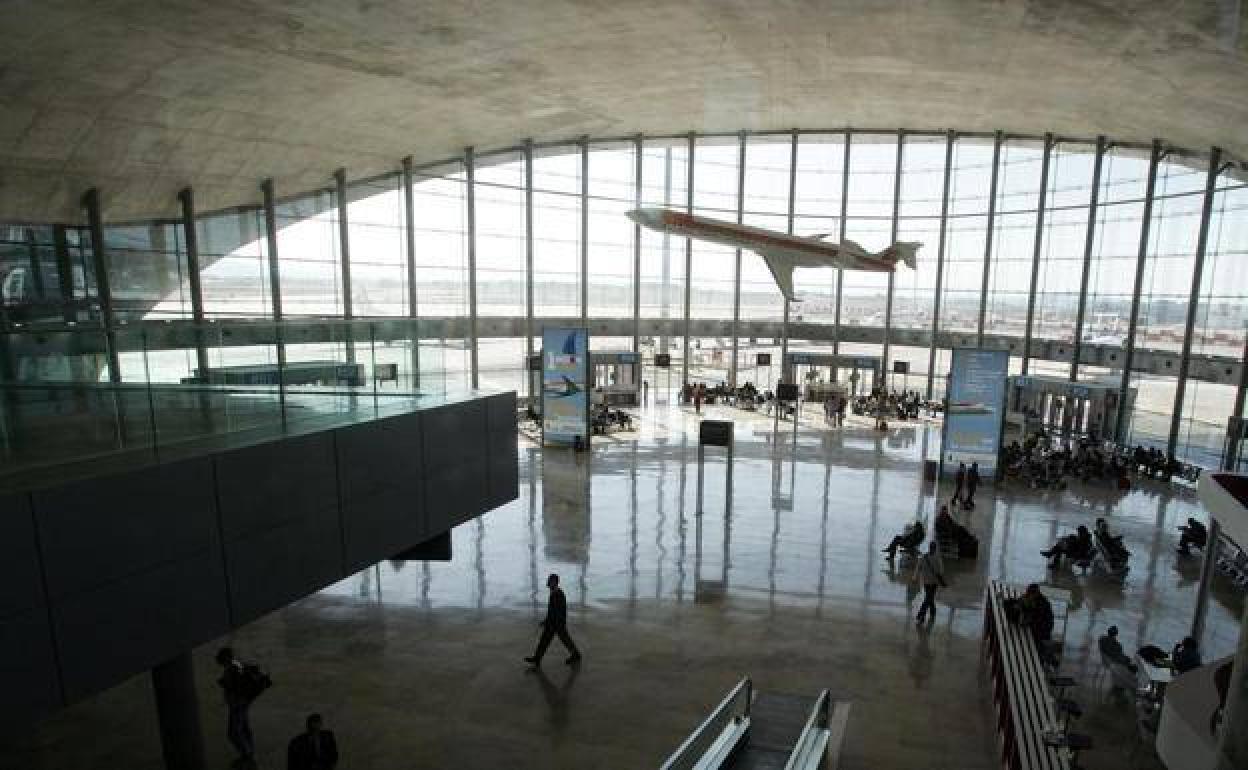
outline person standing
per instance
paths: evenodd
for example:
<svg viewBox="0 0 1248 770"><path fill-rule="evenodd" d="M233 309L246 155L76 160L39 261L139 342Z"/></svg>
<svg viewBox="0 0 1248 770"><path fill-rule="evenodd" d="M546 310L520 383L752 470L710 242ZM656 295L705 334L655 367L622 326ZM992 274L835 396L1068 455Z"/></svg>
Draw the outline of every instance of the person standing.
<svg viewBox="0 0 1248 770"><path fill-rule="evenodd" d="M566 629L567 615L566 598L559 584L559 575L552 573L547 580L549 595L547 613L545 618L541 623L543 630L534 655L525 658L525 661L535 666L540 666L543 657L553 637L557 636L570 654L564 662L570 665L578 663L581 659L581 654Z"/></svg>
<svg viewBox="0 0 1248 770"><path fill-rule="evenodd" d="M648 400L649 384L648 380L643 380L642 387L642 406L648 405Z"/></svg>
<svg viewBox="0 0 1248 770"><path fill-rule="evenodd" d="M916 619L916 625L922 625L930 613L930 621L934 623L936 610L934 601L938 588L946 585L943 575L943 566L937 542L934 538L929 544L927 553L917 560L914 575L914 581L923 585L924 597L919 609Z"/></svg>
<svg viewBox="0 0 1248 770"><path fill-rule="evenodd" d="M966 476L967 496L964 507L969 509L974 507L974 496L980 481L980 476L977 462L973 462Z"/></svg>
<svg viewBox="0 0 1248 770"><path fill-rule="evenodd" d="M244 666L235 656L231 647L224 647L219 650L215 658L216 662L222 666L223 672L218 682L223 691L227 707L227 738L240 756L234 762L234 767L253 767L255 763L255 750L254 739L249 722L249 710L254 697L247 684Z"/></svg>
<svg viewBox="0 0 1248 770"><path fill-rule="evenodd" d="M955 489L951 502L956 505L964 499L963 494L967 473L967 469L965 463L960 463L955 475Z"/></svg>
<svg viewBox="0 0 1248 770"><path fill-rule="evenodd" d="M335 770L339 757L335 737L332 731L323 729L321 715L315 713L308 716L305 721L306 731L294 737L288 744L287 759L287 770Z"/></svg>
<svg viewBox="0 0 1248 770"><path fill-rule="evenodd" d="M700 385L695 385L693 388L692 398L695 410L695 413L700 414L704 393L703 387Z"/></svg>

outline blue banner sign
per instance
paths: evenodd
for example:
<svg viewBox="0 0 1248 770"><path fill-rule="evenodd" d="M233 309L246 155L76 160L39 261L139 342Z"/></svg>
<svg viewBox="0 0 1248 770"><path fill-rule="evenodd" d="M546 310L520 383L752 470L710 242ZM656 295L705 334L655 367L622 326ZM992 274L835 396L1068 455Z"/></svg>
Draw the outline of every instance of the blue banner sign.
<svg viewBox="0 0 1248 770"><path fill-rule="evenodd" d="M945 416L943 450L945 472L955 471L959 463L978 463L981 476L988 479L995 473L1002 435L1009 359L1008 351L953 348Z"/></svg>
<svg viewBox="0 0 1248 770"><path fill-rule="evenodd" d="M574 444L578 436L587 446L589 435L589 392L590 360L588 348L588 330L583 328L547 328L543 330L542 375L542 412L544 441L551 443Z"/></svg>

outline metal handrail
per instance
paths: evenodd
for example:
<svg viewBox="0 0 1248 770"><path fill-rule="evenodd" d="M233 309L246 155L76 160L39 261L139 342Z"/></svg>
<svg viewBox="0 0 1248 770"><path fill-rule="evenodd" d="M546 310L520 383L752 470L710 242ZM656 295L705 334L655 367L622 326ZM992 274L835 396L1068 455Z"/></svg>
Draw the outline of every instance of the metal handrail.
<svg viewBox="0 0 1248 770"><path fill-rule="evenodd" d="M829 723L830 695L828 690L824 689L818 697L785 766L785 770L803 770L821 767L821 761L811 762L814 757L809 756L810 752L819 747L820 738L826 738Z"/></svg>
<svg viewBox="0 0 1248 770"><path fill-rule="evenodd" d="M744 709L740 716L749 717L752 700L752 680L747 676L742 679L725 697L703 722L698 726L663 764L660 770L679 770L685 767L692 767L697 758L701 756L720 731L712 729L725 721L725 716L744 692Z"/></svg>

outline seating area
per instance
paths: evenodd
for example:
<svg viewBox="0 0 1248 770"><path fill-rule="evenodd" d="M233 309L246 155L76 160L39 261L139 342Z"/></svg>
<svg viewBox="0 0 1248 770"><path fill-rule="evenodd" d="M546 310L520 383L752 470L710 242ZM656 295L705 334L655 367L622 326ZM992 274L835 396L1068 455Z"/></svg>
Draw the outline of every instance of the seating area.
<svg viewBox="0 0 1248 770"><path fill-rule="evenodd" d="M997 731L1002 767L1012 770L1029 770L1077 768L1078 752L1092 747L1088 736L1070 732L1070 723L1082 714L1079 704L1063 697L1064 691L1075 684L1073 679L1060 676L1047 667L1037 643L1027 628L1008 619L1005 607L1008 600L1017 600L1021 595L1019 588L997 581L991 581L985 600L984 651L989 668L993 699L997 715ZM1055 696L1051 687L1059 688Z"/></svg>

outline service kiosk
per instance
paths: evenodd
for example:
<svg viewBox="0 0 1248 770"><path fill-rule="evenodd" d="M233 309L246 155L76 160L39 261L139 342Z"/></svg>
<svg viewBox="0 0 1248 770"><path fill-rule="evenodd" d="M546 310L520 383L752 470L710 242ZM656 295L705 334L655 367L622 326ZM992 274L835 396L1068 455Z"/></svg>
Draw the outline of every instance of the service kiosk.
<svg viewBox="0 0 1248 770"><path fill-rule="evenodd" d="M1118 425L1119 412L1130 416L1137 389L1129 388L1126 395L1127 402L1125 411L1119 409L1120 383L1072 382L1062 378L1030 375L1009 377L1008 406L1010 422L1021 423L1025 434L1041 427L1047 432L1068 436L1093 435L1103 439L1116 439L1127 434L1128 424Z"/></svg>
<svg viewBox="0 0 1248 770"><path fill-rule="evenodd" d="M594 399L595 403L604 403L610 406L640 406L641 395L640 358L636 352L591 352L591 364L593 369Z"/></svg>
<svg viewBox="0 0 1248 770"><path fill-rule="evenodd" d="M822 394L823 398L807 399L821 401L834 392L831 386L837 384L840 370L849 370L848 380L852 397L861 394L869 394L874 387L882 385L881 372L882 360L875 356L838 355L828 353L790 352L785 355L783 364L781 382L802 382L807 384L809 393ZM810 390L809 386L826 383L829 388ZM870 373L869 383L862 380L862 372Z"/></svg>

